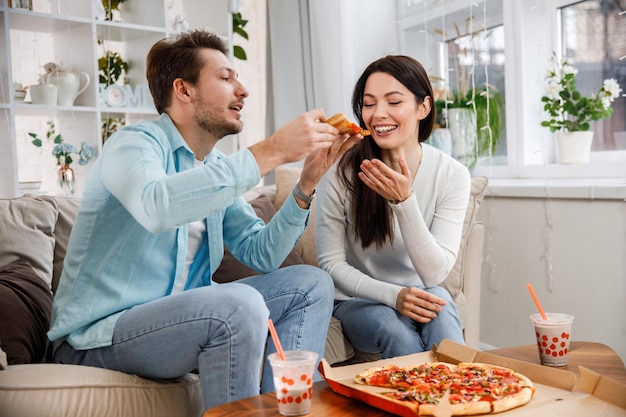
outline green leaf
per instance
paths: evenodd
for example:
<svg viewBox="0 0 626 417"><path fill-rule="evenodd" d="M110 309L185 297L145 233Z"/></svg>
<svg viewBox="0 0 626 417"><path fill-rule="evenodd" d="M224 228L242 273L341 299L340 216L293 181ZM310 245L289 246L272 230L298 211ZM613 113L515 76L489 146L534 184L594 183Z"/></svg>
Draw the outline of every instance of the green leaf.
<svg viewBox="0 0 626 417"><path fill-rule="evenodd" d="M41 139L36 139L31 142L31 143L37 147L41 147L42 145L42 143Z"/></svg>
<svg viewBox="0 0 626 417"><path fill-rule="evenodd" d="M249 20L243 19L241 12L237 12L232 14L233 20L233 26L236 27L245 27Z"/></svg>
<svg viewBox="0 0 626 417"><path fill-rule="evenodd" d="M233 27L233 32L241 36L247 40L249 39L248 33L243 29L238 27L234 28Z"/></svg>
<svg viewBox="0 0 626 417"><path fill-rule="evenodd" d="M56 144L59 144L63 142L62 136L59 133L54 139L54 141L52 141Z"/></svg>
<svg viewBox="0 0 626 417"><path fill-rule="evenodd" d="M241 60L247 60L247 58L246 54L244 50L241 46L235 45L233 48L233 56Z"/></svg>

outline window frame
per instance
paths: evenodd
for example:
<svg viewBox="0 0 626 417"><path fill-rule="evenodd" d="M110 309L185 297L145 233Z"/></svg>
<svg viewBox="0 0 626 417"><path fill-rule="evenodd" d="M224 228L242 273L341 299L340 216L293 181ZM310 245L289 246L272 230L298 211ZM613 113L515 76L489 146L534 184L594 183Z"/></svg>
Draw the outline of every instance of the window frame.
<svg viewBox="0 0 626 417"><path fill-rule="evenodd" d="M539 125L544 116L541 101L545 85L544 80L552 52L560 49L560 23L558 19L558 8L577 3L582 0L549 0L530 3L525 1L501 0L502 15L484 15L487 28L496 24L504 24L505 49L506 133L507 147L506 166L488 162L479 163L472 172L475 177L483 175L496 179L578 179L626 178L626 151L622 150L599 152L591 152L590 163L566 165L555 162L554 133ZM443 15L458 16L465 8L474 7L473 15L482 14L492 0L480 1L471 3L449 0L438 7L427 8L423 0L399 0L399 14L402 20L400 49L405 52L409 32L422 23L432 28ZM428 49L435 49L431 44Z"/></svg>

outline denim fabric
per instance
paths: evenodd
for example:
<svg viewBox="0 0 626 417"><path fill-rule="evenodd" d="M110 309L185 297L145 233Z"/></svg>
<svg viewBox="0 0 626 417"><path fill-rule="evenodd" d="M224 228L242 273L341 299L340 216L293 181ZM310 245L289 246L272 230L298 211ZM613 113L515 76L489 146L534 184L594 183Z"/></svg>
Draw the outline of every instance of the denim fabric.
<svg viewBox="0 0 626 417"><path fill-rule="evenodd" d="M275 324L284 350L312 350L323 356L327 330L332 312L333 286L330 276L317 268L305 264L281 269L268 274L250 277L236 282L193 289L135 306L121 315L115 326L112 346L86 350L74 350L66 341L55 352L55 361L101 367L139 375L148 378L166 379L178 377L195 369L199 369L204 407L206 408L258 394L260 385L263 392L274 391L271 369L266 361L262 369L263 358L276 350L270 337L266 349L268 312Z"/></svg>
<svg viewBox="0 0 626 417"><path fill-rule="evenodd" d="M380 353L381 358L388 358L426 351L431 349L433 344L439 344L441 340L448 338L459 343L464 343L461 324L458 317L457 309L449 292L441 287L435 286L424 290L446 300L446 304L433 320L426 324L416 322L401 314L396 310L384 304L356 298L342 301L337 301L335 305L333 315L341 321L343 330L348 339L357 350L370 353Z"/></svg>
<svg viewBox="0 0 626 417"><path fill-rule="evenodd" d="M272 274L255 276L238 281L253 286L262 293L280 339L283 350L306 350L318 353L318 362L323 357L326 344L326 338L332 312L333 304L334 286L330 275L318 268L308 265L297 265L280 269ZM261 391L269 392L274 390L274 385L267 355L276 351L273 342L270 337L266 354ZM315 381L321 379L316 367Z"/></svg>

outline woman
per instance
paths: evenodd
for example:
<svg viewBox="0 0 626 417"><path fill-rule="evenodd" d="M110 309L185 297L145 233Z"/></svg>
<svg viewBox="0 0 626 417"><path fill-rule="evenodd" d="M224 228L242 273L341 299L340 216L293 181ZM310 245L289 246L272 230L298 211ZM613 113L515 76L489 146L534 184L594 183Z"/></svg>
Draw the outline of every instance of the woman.
<svg viewBox="0 0 626 417"><path fill-rule="evenodd" d="M372 133L349 150L319 184L316 225L317 248L320 267L331 274L336 288L334 314L341 322L345 334L356 349L364 352L377 353L386 358L429 350L446 337L463 344L462 328L451 295L440 286L454 265L461 240L462 227L470 193L471 179L469 172L462 164L424 142L430 136L435 116L432 87L423 66L413 58L405 56L387 56L370 64L356 83L352 99L353 111L361 126Z"/></svg>

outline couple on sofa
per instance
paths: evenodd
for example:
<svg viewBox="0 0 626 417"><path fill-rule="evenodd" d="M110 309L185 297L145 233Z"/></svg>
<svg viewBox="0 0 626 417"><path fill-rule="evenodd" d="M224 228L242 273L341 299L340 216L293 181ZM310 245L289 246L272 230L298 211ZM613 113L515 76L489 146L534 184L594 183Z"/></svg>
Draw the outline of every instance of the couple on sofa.
<svg viewBox="0 0 626 417"><path fill-rule="evenodd" d="M360 125L370 130L371 136L339 134L320 109L302 114L261 142L227 157L213 148L219 139L242 130L241 114L247 94L227 56L226 46L217 35L195 30L154 44L147 57L147 78L159 115L158 119L123 128L107 141L88 178L81 206L72 233L53 307L49 338L55 343L54 361L108 368L151 378L168 379L198 369L205 408L234 400L274 389L270 367L263 365L263 356L276 350L267 337L267 320L272 318L285 350L313 350L323 357L326 331L332 313L341 320L345 333L357 349L390 357L421 351L445 338L463 342L461 327L451 295L439 286L455 263L470 189L470 173L458 162L422 142L429 138L434 118L432 89L423 67L412 57L388 56L371 63L354 86L353 109ZM241 196L277 166L304 159L302 174L291 195L267 226ZM319 268L306 265L277 269L305 231L316 187ZM238 259L264 273L224 285L211 284L211 276L222 260L224 243Z"/></svg>

